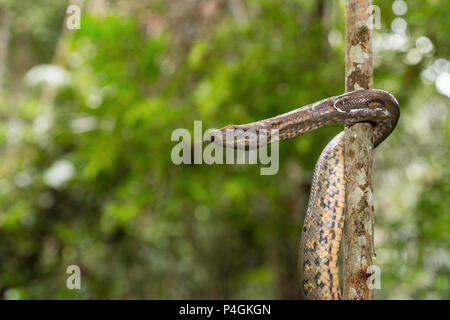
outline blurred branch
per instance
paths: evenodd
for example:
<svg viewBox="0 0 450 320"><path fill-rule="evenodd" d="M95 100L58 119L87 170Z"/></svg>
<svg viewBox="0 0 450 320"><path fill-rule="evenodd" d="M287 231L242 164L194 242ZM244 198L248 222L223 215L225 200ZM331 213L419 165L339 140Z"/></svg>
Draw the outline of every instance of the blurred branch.
<svg viewBox="0 0 450 320"><path fill-rule="evenodd" d="M373 226L372 163L373 158L372 127L370 123L361 123L345 128L345 170L346 192L346 218L344 234L343 293L344 299L361 300L368 300L373 298L373 292L368 288L367 281L368 277L367 268L372 265L373 249ZM346 0L346 91L372 88L373 82L373 60L371 44L371 31L368 25L370 13L371 0Z"/></svg>
<svg viewBox="0 0 450 320"><path fill-rule="evenodd" d="M243 25L247 24L249 19L247 11L244 4L241 0L228 0L227 3L233 17L238 25Z"/></svg>
<svg viewBox="0 0 450 320"><path fill-rule="evenodd" d="M10 34L10 27L12 22L12 18L9 12L4 11L0 13L0 89L4 88L3 87L3 83L6 71L7 59Z"/></svg>

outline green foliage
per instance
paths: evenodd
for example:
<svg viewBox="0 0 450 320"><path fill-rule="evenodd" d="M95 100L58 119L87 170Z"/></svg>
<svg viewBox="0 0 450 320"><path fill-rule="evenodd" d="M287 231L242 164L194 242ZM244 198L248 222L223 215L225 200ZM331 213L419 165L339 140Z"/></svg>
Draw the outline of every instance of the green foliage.
<svg viewBox="0 0 450 320"><path fill-rule="evenodd" d="M296 267L297 246L308 197L312 170L321 150L342 127L326 128L280 144L280 171L275 176L260 176L259 165L173 165L170 156L175 143L170 140L173 129L186 128L193 134L193 120L203 120L203 129L253 121L276 115L317 100L342 93L344 85L343 3L327 2L323 11L319 1L285 1L253 0L245 3L249 22L239 24L225 8L221 8L221 18L205 32L197 34L183 47L174 35L180 34L176 23L149 35L137 14L125 14L83 15L81 29L63 35L59 54L62 66L70 76L69 84L55 88L45 85L21 88L17 96L3 92L0 96L0 112L6 119L0 123L1 158L0 173L0 295L6 299L169 298L234 298L238 299L297 298ZM438 58L448 58L449 38L442 36L448 28L446 1L411 4L407 14L409 47L404 50L377 49L375 87L391 91L400 101L402 112L399 126L390 138L376 150L375 173L377 263L382 271L382 290L376 293L378 298L449 298L450 259L449 254L449 171L447 167L449 144L448 99L419 75ZM420 35L432 40L435 49L416 64L409 64L405 56ZM82 291L66 289L66 266L78 264L82 271ZM389 1L380 4L382 27L375 35L391 34L390 23L395 18ZM40 12L42 16L61 17L65 11L55 6ZM48 63L49 57L34 48L29 55L41 63ZM53 31L53 20L39 26ZM49 39L37 39L41 47Z"/></svg>

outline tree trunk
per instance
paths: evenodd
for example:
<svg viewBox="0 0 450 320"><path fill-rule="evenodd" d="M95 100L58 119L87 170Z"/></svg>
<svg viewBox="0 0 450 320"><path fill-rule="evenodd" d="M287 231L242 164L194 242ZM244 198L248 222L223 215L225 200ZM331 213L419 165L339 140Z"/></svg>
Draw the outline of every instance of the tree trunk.
<svg viewBox="0 0 450 320"><path fill-rule="evenodd" d="M373 212L372 181L371 177L373 156L372 127L370 123L361 123L345 128L345 169L346 191L346 218L344 234L343 291L343 298L349 300L369 300L373 298L373 294L368 285L370 274L367 269L372 265L373 253ZM346 92L371 88L373 84L373 60L371 44L371 30L370 26L371 10L371 0L346 0Z"/></svg>
<svg viewBox="0 0 450 320"><path fill-rule="evenodd" d="M6 74L8 53L8 49L10 34L10 26L12 22L12 19L9 12L3 11L5 12L0 13L0 89L4 88L3 87L4 79Z"/></svg>

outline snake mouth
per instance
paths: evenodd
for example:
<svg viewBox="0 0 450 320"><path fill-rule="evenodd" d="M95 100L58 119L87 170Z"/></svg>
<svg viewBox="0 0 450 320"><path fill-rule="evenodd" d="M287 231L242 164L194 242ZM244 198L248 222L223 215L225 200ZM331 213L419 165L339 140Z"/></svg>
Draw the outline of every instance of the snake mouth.
<svg viewBox="0 0 450 320"><path fill-rule="evenodd" d="M238 149L249 150L253 150L270 143L270 132L265 129L261 129L249 128L245 126L230 125L218 130L212 130L210 133L210 141L222 147Z"/></svg>

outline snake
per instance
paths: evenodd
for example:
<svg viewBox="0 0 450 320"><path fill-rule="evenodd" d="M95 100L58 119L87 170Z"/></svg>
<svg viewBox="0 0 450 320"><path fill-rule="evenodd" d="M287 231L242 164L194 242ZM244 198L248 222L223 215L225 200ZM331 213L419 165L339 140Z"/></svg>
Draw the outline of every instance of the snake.
<svg viewBox="0 0 450 320"><path fill-rule="evenodd" d="M315 166L307 209L301 234L298 258L300 289L302 296L307 299L320 300L340 300L342 295L339 283L339 255L345 219L344 141L344 130L331 140L323 150ZM373 124L373 147L375 148L388 137L397 124L400 113L399 105L395 97L387 91L375 89L362 89L321 100L286 113L267 119L242 125L229 125L223 128L210 131L209 139L217 145L229 148L251 150L272 143L292 138L328 125L343 124L350 126L356 123L367 122Z"/></svg>

